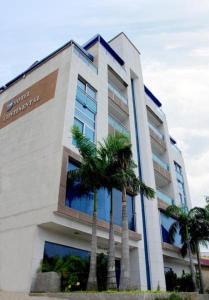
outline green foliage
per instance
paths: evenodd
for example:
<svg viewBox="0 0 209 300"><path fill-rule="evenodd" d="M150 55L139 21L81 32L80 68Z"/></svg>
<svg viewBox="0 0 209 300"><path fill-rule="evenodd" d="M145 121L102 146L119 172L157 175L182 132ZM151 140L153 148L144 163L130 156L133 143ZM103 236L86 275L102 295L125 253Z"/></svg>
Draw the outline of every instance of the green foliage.
<svg viewBox="0 0 209 300"><path fill-rule="evenodd" d="M179 294L173 293L169 296L169 300L183 300L183 299Z"/></svg>
<svg viewBox="0 0 209 300"><path fill-rule="evenodd" d="M87 282L89 267L89 260L85 259L81 259L80 257L74 256L69 256L63 258L57 257L47 258L47 257L43 260L41 270L43 272L48 272L53 271L59 273L61 276L61 287L62 291L67 291L86 290L86 286Z"/></svg>
<svg viewBox="0 0 209 300"><path fill-rule="evenodd" d="M183 300L183 299L180 295L176 293L174 293L170 294L167 298L160 297L156 297L155 300Z"/></svg>
<svg viewBox="0 0 209 300"><path fill-rule="evenodd" d="M185 292L194 292L194 286L191 274L187 273L185 273L183 272L181 277L179 278L177 278L177 287L178 291Z"/></svg>
<svg viewBox="0 0 209 300"><path fill-rule="evenodd" d="M174 291L176 289L177 281L177 277L176 273L172 270L170 270L165 273L166 287L167 291Z"/></svg>
<svg viewBox="0 0 209 300"><path fill-rule="evenodd" d="M51 258L45 257L41 264L40 271L45 272L49 272L53 271L59 273L61 276L61 290L66 292L73 291L85 291L86 289L89 270L89 259L83 259L79 257L75 256L67 256L63 258L56 256ZM97 268L98 290L101 291L106 290L107 284L107 256L102 253L97 256Z"/></svg>
<svg viewBox="0 0 209 300"><path fill-rule="evenodd" d="M176 273L171 270L165 273L166 285L166 289L169 291L188 292L193 292L194 290L194 285L193 283L191 274L187 273L186 274L183 270L181 277L177 277Z"/></svg>

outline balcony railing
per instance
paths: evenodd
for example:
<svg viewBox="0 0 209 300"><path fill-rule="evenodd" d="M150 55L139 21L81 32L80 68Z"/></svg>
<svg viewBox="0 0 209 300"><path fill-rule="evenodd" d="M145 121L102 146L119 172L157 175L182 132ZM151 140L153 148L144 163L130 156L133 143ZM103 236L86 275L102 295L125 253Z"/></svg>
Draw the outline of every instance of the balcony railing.
<svg viewBox="0 0 209 300"><path fill-rule="evenodd" d="M109 82L108 85L109 90L115 95L126 105L128 105L128 101L126 97L118 90L120 89L118 89L113 85Z"/></svg>
<svg viewBox="0 0 209 300"><path fill-rule="evenodd" d="M158 190L156 192L157 197L164 202L169 205L173 205L174 204L174 200L170 197L162 192Z"/></svg>
<svg viewBox="0 0 209 300"><path fill-rule="evenodd" d="M162 160L156 155L154 153L152 154L153 160L154 161L157 163L163 168L168 171L169 171L169 165Z"/></svg>
<svg viewBox="0 0 209 300"><path fill-rule="evenodd" d="M154 126L150 123L149 124L149 128L151 128L154 132L160 139L164 140L164 135Z"/></svg>
<svg viewBox="0 0 209 300"><path fill-rule="evenodd" d="M119 132L127 135L129 133L127 129L121 124L117 121L111 116L109 114L108 118L108 122L115 130Z"/></svg>
<svg viewBox="0 0 209 300"><path fill-rule="evenodd" d="M74 53L90 68L97 74L98 73L98 69L97 68L91 61L91 60L86 57L79 48L75 47L74 48Z"/></svg>
<svg viewBox="0 0 209 300"><path fill-rule="evenodd" d="M177 172L176 173L176 177L179 181L183 183L184 181L182 174L181 174Z"/></svg>
<svg viewBox="0 0 209 300"><path fill-rule="evenodd" d="M173 149L179 154L182 154L180 149L174 144L172 144Z"/></svg>

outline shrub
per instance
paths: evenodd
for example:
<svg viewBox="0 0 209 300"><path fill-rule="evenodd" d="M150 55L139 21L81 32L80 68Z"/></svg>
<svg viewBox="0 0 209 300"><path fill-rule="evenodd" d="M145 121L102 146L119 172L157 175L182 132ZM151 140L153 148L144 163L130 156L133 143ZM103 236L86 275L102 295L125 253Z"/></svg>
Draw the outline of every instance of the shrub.
<svg viewBox="0 0 209 300"><path fill-rule="evenodd" d="M174 291L176 289L177 281L177 276L175 272L174 274L174 272L172 269L170 270L165 273L166 287L167 291Z"/></svg>
<svg viewBox="0 0 209 300"><path fill-rule="evenodd" d="M181 277L177 279L177 283L178 291L187 292L193 292L194 290L194 285L193 283L191 274L187 273L185 273L183 272Z"/></svg>
<svg viewBox="0 0 209 300"><path fill-rule="evenodd" d="M171 294L170 295L170 296L166 298L162 298L158 297L154 299L156 300L183 300L183 299L179 294L173 293Z"/></svg>
<svg viewBox="0 0 209 300"><path fill-rule="evenodd" d="M44 272L48 272L53 271L59 273L61 276L61 289L62 291L66 291L85 290L86 288L89 269L89 260L83 259L79 257L75 256L67 256L63 258L57 257L53 257L51 258L45 257L42 264L41 271Z"/></svg>
<svg viewBox="0 0 209 300"><path fill-rule="evenodd" d="M183 299L179 294L173 293L169 296L169 300L183 300Z"/></svg>
<svg viewBox="0 0 209 300"><path fill-rule="evenodd" d="M169 291L188 292L192 292L194 291L194 287L191 274L187 273L186 274L183 270L181 277L177 277L176 273L173 272L173 270L171 270L165 273L166 285L166 289Z"/></svg>

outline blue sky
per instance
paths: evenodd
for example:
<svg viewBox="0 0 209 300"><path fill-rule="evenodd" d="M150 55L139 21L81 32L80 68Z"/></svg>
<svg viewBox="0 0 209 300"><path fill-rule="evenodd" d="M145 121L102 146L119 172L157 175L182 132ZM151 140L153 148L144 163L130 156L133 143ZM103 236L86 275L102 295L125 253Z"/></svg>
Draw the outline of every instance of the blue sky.
<svg viewBox="0 0 209 300"><path fill-rule="evenodd" d="M98 1L90 0L86 1L54 0L10 0L4 1L0 0L1 13L0 26L1 45L0 50L0 86L4 84L22 71L30 66L34 61L42 58L72 38L81 44L97 33L99 33L107 40L120 32L124 31L141 52L144 81L163 104L163 108L167 116L171 135L176 139L183 152L187 170L191 196L194 205L204 205L204 194L209 194L209 64L209 0L177 0L173 1L157 0L114 0Z"/></svg>

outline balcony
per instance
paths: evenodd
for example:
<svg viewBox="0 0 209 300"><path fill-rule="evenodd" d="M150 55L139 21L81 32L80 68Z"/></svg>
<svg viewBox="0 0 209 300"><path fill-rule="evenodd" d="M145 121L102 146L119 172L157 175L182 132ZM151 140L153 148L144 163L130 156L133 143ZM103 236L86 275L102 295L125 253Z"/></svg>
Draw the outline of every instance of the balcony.
<svg viewBox="0 0 209 300"><path fill-rule="evenodd" d="M149 122L149 127L155 134L156 136L157 134L158 138L161 138L159 139L164 140L164 135L159 131L161 130L159 130L154 126L150 123Z"/></svg>
<svg viewBox="0 0 209 300"><path fill-rule="evenodd" d="M178 180L182 183L184 183L184 180L182 174L178 173L179 172L176 172L176 176L177 180Z"/></svg>
<svg viewBox="0 0 209 300"><path fill-rule="evenodd" d="M109 131L110 134L115 132L119 132L127 135L129 134L129 132L125 126L124 126L111 116L109 115L108 117Z"/></svg>
<svg viewBox="0 0 209 300"><path fill-rule="evenodd" d="M150 134L152 145L152 146L156 151L157 153L161 154L166 151L166 144L164 139L164 135L154 126L150 123L148 123L149 127Z"/></svg>
<svg viewBox="0 0 209 300"><path fill-rule="evenodd" d="M172 147L173 150L174 148L174 152L175 150L178 155L180 155L178 154L182 155L181 151L176 145L171 143Z"/></svg>
<svg viewBox="0 0 209 300"><path fill-rule="evenodd" d="M169 165L156 155L153 152L153 163L155 174L156 187L161 188L165 186L171 182L171 178L169 170Z"/></svg>
<svg viewBox="0 0 209 300"><path fill-rule="evenodd" d="M111 91L113 95L113 98L117 97L115 98L121 101L121 102L127 106L128 106L128 100L120 90L119 89L118 90L116 86L109 82L108 84L108 88L110 92Z"/></svg>
<svg viewBox="0 0 209 300"><path fill-rule="evenodd" d="M164 210L168 207L167 206L173 205L174 204L174 200L170 197L162 192L163 191L157 190L156 193L158 201L158 207Z"/></svg>
<svg viewBox="0 0 209 300"><path fill-rule="evenodd" d="M165 170L169 171L169 165L162 160L158 156L153 153L152 155L153 159L153 161L157 163L157 164L161 166L161 168L165 169Z"/></svg>

